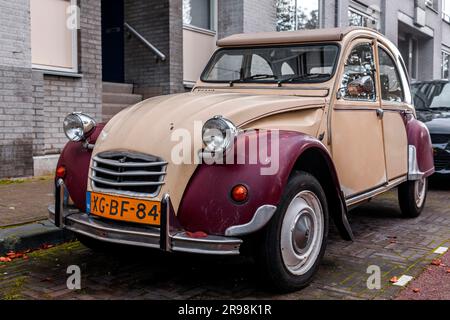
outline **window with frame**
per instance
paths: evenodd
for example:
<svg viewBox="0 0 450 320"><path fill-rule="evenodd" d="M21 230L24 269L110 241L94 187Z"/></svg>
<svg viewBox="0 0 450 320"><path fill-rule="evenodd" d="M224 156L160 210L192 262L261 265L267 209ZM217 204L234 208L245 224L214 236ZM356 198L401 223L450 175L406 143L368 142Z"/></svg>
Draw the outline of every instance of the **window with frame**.
<svg viewBox="0 0 450 320"><path fill-rule="evenodd" d="M343 98L348 100L369 101L376 101L376 90L375 86L376 80L375 62L374 57L373 48L370 43L362 43L355 46L345 62L344 73L340 90Z"/></svg>
<svg viewBox="0 0 450 320"><path fill-rule="evenodd" d="M378 51L379 53L379 57L381 90L381 94L382 100L392 102L400 102L404 101L404 95L402 83L400 76L399 71L394 60L383 48L379 47Z"/></svg>
<svg viewBox="0 0 450 320"><path fill-rule="evenodd" d="M72 72L76 73L78 71L77 44L77 26L70 23L73 18L76 0L30 0L31 30L31 41L32 63L34 68L66 72Z"/></svg>
<svg viewBox="0 0 450 320"><path fill-rule="evenodd" d="M315 29L320 28L320 0L276 0L277 24L277 31L289 31L307 29Z"/></svg>
<svg viewBox="0 0 450 320"><path fill-rule="evenodd" d="M450 0L443 0L443 20L444 20L449 23L450 23Z"/></svg>
<svg viewBox="0 0 450 320"><path fill-rule="evenodd" d="M437 11L438 9L438 1L440 0L425 0L425 2L426 6L427 6Z"/></svg>
<svg viewBox="0 0 450 320"><path fill-rule="evenodd" d="M183 0L183 23L185 26L189 26L206 30L215 31L215 16L214 12L216 4L215 5L215 0Z"/></svg>
<svg viewBox="0 0 450 320"><path fill-rule="evenodd" d="M348 22L349 26L361 27L365 27L374 29L379 31L380 29L380 19L379 17L380 13L373 10L370 13L366 12L362 12L362 11L355 8L350 7L348 10Z"/></svg>
<svg viewBox="0 0 450 320"><path fill-rule="evenodd" d="M450 79L450 52L444 51L442 53L442 79Z"/></svg>

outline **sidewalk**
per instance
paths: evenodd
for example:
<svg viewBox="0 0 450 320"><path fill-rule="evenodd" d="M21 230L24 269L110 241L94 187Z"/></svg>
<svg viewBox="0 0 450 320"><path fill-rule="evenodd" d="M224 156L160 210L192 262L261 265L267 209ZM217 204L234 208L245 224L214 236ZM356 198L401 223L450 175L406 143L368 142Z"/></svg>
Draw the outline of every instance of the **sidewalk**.
<svg viewBox="0 0 450 320"><path fill-rule="evenodd" d="M44 178L38 178L19 180L0 180L0 228L24 224L47 219L48 215L47 210L48 205L53 202L53 177L46 177Z"/></svg>

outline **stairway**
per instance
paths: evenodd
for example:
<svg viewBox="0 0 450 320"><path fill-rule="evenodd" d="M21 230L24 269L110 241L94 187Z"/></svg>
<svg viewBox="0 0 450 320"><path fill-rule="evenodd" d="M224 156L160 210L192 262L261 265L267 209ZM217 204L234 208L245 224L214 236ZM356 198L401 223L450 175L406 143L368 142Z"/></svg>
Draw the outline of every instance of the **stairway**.
<svg viewBox="0 0 450 320"><path fill-rule="evenodd" d="M102 109L102 118L103 122L107 122L116 114L128 106L133 105L139 102L143 99L142 95L137 94L133 94L133 84L113 83L107 82L103 82Z"/></svg>

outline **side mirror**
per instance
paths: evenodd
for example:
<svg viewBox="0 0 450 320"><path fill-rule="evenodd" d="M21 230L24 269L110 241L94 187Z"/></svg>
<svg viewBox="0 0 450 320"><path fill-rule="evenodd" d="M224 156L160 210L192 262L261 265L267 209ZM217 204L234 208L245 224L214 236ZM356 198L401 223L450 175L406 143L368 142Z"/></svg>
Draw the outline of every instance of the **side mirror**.
<svg viewBox="0 0 450 320"><path fill-rule="evenodd" d="M358 78L350 82L347 87L347 94L352 98L357 98L366 97L371 94L375 91L375 87L373 79L369 76L364 76L359 78Z"/></svg>

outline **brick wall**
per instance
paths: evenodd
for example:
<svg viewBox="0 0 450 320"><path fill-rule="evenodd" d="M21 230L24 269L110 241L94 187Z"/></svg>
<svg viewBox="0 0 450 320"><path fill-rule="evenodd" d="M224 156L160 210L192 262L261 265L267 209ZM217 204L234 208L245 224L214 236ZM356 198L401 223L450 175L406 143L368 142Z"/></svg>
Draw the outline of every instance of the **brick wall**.
<svg viewBox="0 0 450 320"><path fill-rule="evenodd" d="M38 156L59 153L67 142L62 125L64 117L70 112L81 111L93 116L97 121L101 120L102 77L101 72L101 12L100 1L94 0L80 0L81 11L78 55L81 78L49 75L37 71L33 72L33 78L36 120L35 121L35 133L36 137L34 151L34 156Z"/></svg>
<svg viewBox="0 0 450 320"><path fill-rule="evenodd" d="M147 97L164 94L179 92L183 90L182 55L182 0L125 0L125 20L145 38L168 57L166 61L157 61L154 54L139 40L135 37L126 35L125 44L125 82L136 84L135 91Z"/></svg>
<svg viewBox="0 0 450 320"><path fill-rule="evenodd" d="M30 21L28 0L11 1L7 0L0 0L0 122L0 177L23 176L32 174L33 128L34 113L33 106L33 100L31 96L32 88L30 39L29 25Z"/></svg>

